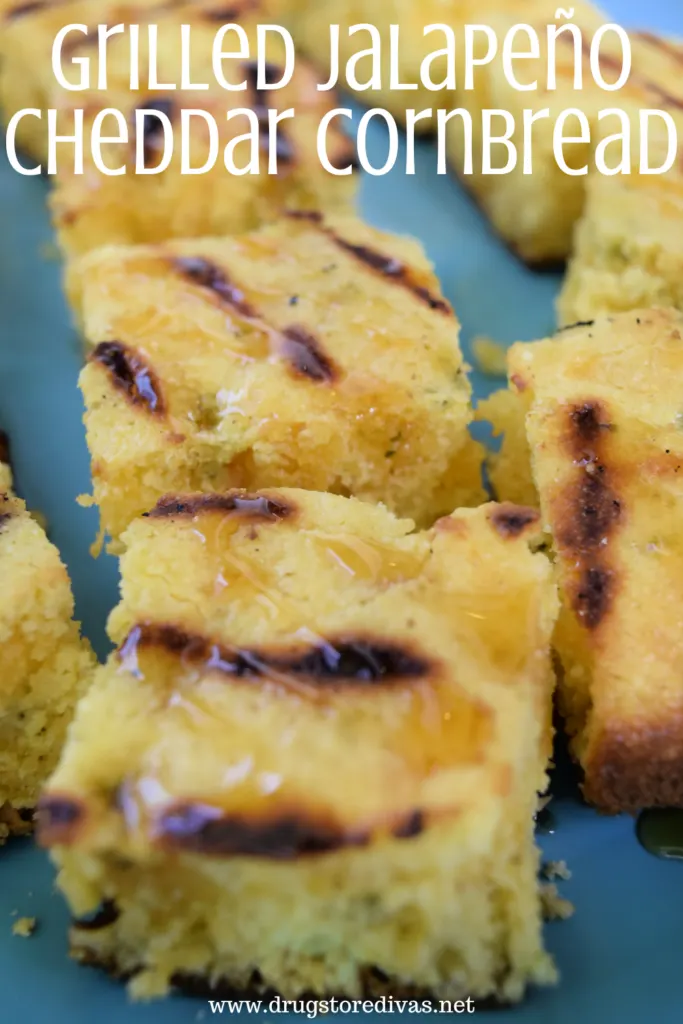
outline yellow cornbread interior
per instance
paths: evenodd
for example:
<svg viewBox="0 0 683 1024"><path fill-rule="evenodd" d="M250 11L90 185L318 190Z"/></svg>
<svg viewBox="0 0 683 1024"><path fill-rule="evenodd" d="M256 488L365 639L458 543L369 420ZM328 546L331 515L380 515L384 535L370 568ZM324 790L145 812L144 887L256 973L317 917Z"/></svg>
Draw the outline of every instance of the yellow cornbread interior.
<svg viewBox="0 0 683 1024"><path fill-rule="evenodd" d="M532 820L548 757L551 678L548 645L557 606L548 561L529 552L538 515L510 505L458 512L422 534L384 509L341 497L284 489L168 499L126 531L121 603L110 618L110 635L119 646L79 708L67 750L43 800L42 835L61 867L60 882L77 916L108 906L102 925L72 929L73 955L131 975L134 995L151 997L191 978L253 989L275 988L284 994L371 991L378 974L444 999L466 994L517 999L529 981L550 981L554 972L542 949Z"/></svg>
<svg viewBox="0 0 683 1024"><path fill-rule="evenodd" d="M558 304L559 323L569 324L619 312L652 307L674 307L683 310L683 242L680 226L683 215L683 175L676 165L668 174L657 176L630 175L607 179L597 175L589 185L586 207L576 233L574 252Z"/></svg>
<svg viewBox="0 0 683 1024"><path fill-rule="evenodd" d="M56 550L26 510L23 502L7 493L0 495L0 571L2 578L2 605L0 609L0 842L10 832L23 829L20 811L29 812L36 804L39 788L56 764L77 697L83 692L86 677L94 662L89 647L79 636L78 625L72 621L73 603L68 576Z"/></svg>
<svg viewBox="0 0 683 1024"><path fill-rule="evenodd" d="M480 470L482 448L469 439L470 391L458 342L459 325L439 291L434 273L417 243L388 236L350 219L315 221L288 218L255 234L233 239L203 239L154 248L109 249L89 255L77 267L72 282L72 301L80 309L88 343L115 342L127 362L128 390L97 348L81 375L95 495L104 528L116 539L128 523L168 491L217 491L232 486L296 485L384 502L395 511L427 524L459 504L475 504L484 499ZM186 272L199 260L201 274Z"/></svg>

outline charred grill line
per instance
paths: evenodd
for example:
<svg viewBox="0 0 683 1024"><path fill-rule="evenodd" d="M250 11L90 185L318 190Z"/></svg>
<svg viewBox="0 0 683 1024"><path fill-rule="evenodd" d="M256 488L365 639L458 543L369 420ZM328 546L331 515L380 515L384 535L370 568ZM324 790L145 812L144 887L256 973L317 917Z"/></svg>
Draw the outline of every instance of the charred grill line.
<svg viewBox="0 0 683 1024"><path fill-rule="evenodd" d="M588 401L570 410L568 444L579 475L566 489L561 499L561 508L566 511L566 522L560 521L557 537L561 551L576 563L578 572L571 599L573 607L580 621L590 630L594 630L602 623L610 608L616 584L616 573L610 565L606 543L622 518L622 505L612 486L604 455L604 443L612 428L600 403Z"/></svg>

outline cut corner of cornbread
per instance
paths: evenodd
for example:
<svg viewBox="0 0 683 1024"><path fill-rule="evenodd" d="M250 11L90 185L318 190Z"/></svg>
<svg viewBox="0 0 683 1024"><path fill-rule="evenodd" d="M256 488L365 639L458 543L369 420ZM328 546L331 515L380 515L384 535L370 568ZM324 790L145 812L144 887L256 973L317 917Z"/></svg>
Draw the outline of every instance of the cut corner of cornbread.
<svg viewBox="0 0 683 1024"><path fill-rule="evenodd" d="M76 918L70 935L74 957L132 979L132 994L146 998L188 986L281 993L365 995L409 989L435 999L493 996L508 1002L521 998L528 984L554 981L554 968L543 948L533 817L548 762L552 681L549 644L558 603L548 561L530 550L538 530L538 512L516 506L491 504L454 513L423 533L381 507L334 495L273 488L255 493L169 495L127 528L122 565L122 602L110 618L109 633L118 646L81 703L61 763L48 785L39 812L40 836L60 866L59 883Z"/></svg>
<svg viewBox="0 0 683 1024"><path fill-rule="evenodd" d="M525 422L528 409L527 397L517 388L514 380L510 380L508 387L496 391L478 403L475 413L476 420L490 424L494 438L499 439L498 449L488 449L485 458L486 473L494 496L498 501L508 501L533 507L538 506L538 496L532 474L531 460Z"/></svg>
<svg viewBox="0 0 683 1024"><path fill-rule="evenodd" d="M381 502L425 526L460 504L477 504L486 499L481 478L482 447L470 438L470 388L458 341L459 325L419 244L379 232L355 219L297 213L247 236L168 243L162 247L109 248L88 255L76 264L69 285L91 352L81 378L96 500L104 527L115 540L130 521L167 492L292 484Z"/></svg>
<svg viewBox="0 0 683 1024"><path fill-rule="evenodd" d="M586 205L575 235L574 249L558 304L558 316L561 324L569 324L619 312L656 307L674 307L683 310L683 234L679 229L683 214L683 168L677 165L664 175L621 175L611 178L595 175L588 184Z"/></svg>
<svg viewBox="0 0 683 1024"><path fill-rule="evenodd" d="M563 606L554 641L562 663L558 699L575 754L584 771L584 789L587 799L605 812L635 811L647 806L683 806L683 694L683 651L678 614L683 598L683 548L681 544L683 481L683 314L673 310L636 310L572 327L545 341L513 348L509 365L528 399L527 432L544 523L553 535L557 574Z"/></svg>
<svg viewBox="0 0 683 1024"><path fill-rule="evenodd" d="M0 572L3 592L0 601L0 843L10 835L29 832L40 787L56 765L77 698L83 691L95 661L89 646L80 636L78 624L73 621L73 600L68 576L57 551L22 501L9 491L10 473L6 473L0 489ZM4 464L0 451L0 480Z"/></svg>

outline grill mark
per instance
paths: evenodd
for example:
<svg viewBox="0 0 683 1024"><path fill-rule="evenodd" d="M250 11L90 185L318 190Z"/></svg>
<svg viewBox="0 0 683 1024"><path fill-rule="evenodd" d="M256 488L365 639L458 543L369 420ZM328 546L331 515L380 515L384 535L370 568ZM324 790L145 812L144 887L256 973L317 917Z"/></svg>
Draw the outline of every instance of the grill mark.
<svg viewBox="0 0 683 1024"><path fill-rule="evenodd" d="M641 31L635 34L635 38L643 41L654 48L659 50L677 63L683 64L683 51L667 40L647 31Z"/></svg>
<svg viewBox="0 0 683 1024"><path fill-rule="evenodd" d="M172 624L141 623L134 627L119 648L118 655L122 663L131 658L142 648L160 648L180 658L185 662L204 663L204 667L235 679L269 679L277 675L324 685L339 683L356 684L384 684L428 677L434 666L426 658L390 641L359 637L332 637L317 645L292 649L227 647L200 634L190 633Z"/></svg>
<svg viewBox="0 0 683 1024"><path fill-rule="evenodd" d="M258 88L258 63L254 61L249 61L242 64L247 83L247 89L252 99L252 107L257 117L259 124L259 143L262 150L269 151L269 127L270 91ZM296 155L295 145L282 125L278 124L276 130L275 150L278 163L290 164L294 162ZM266 85L271 85L279 81L282 76L282 67L267 61L264 66Z"/></svg>
<svg viewBox="0 0 683 1024"><path fill-rule="evenodd" d="M230 306L237 314L254 323L271 337L276 337L278 352L295 374L316 382L331 382L339 378L339 370L318 339L303 326L294 324L280 329L269 325L253 304L248 301L242 289L231 281L225 269L200 256L174 257L171 261L172 268L192 283L209 291L220 301Z"/></svg>
<svg viewBox="0 0 683 1024"><path fill-rule="evenodd" d="M283 341L281 352L294 371L304 377L321 382L330 382L336 379L338 372L333 362L325 352L320 343L307 329L301 326L295 325L284 329L282 333Z"/></svg>
<svg viewBox="0 0 683 1024"><path fill-rule="evenodd" d="M145 168L154 167L154 161L158 162L160 145L163 140L163 123L159 117L145 118L143 130L143 159ZM161 97L157 99L151 98L143 103L136 106L133 113L133 121L136 110L145 111L158 111L164 114L172 121L176 111L176 105L172 97Z"/></svg>
<svg viewBox="0 0 683 1024"><path fill-rule="evenodd" d="M120 916L120 909L114 900L110 899L105 899L100 905L93 915L76 919L72 922L72 926L77 929L83 931L94 931L102 929L109 926L117 921Z"/></svg>
<svg viewBox="0 0 683 1024"><path fill-rule="evenodd" d="M10 22L14 21L47 8L50 5L44 0L27 0L27 2L19 4L8 10L5 16L5 21Z"/></svg>
<svg viewBox="0 0 683 1024"><path fill-rule="evenodd" d="M601 402L588 401L580 405L574 405L569 412L567 446L579 474L564 490L560 498L557 537L560 551L577 566L577 576L571 595L572 605L580 621L590 630L594 630L602 623L612 604L617 581L615 572L610 566L605 542L615 531L623 515L621 503L611 483L610 473L605 463L604 442L612 428Z"/></svg>
<svg viewBox="0 0 683 1024"><path fill-rule="evenodd" d="M127 396L131 404L143 406L153 415L164 415L165 405L160 386L153 371L134 350L117 341L99 343L90 355L89 360L101 364L108 372L113 384Z"/></svg>
<svg viewBox="0 0 683 1024"><path fill-rule="evenodd" d="M449 316L453 315L452 308L446 300L432 293L427 287L420 283L419 272L394 257L388 256L368 246L351 243L325 224L321 213L306 211L289 211L288 216L293 219L305 221L319 227L330 240L341 249L382 276L402 286L431 309Z"/></svg>
<svg viewBox="0 0 683 1024"><path fill-rule="evenodd" d="M328 853L345 847L365 845L370 838L367 834L348 832L338 825L330 824L310 818L303 814L284 814L269 820L255 820L223 812L219 809L199 803L185 802L165 811L155 821L155 836L167 847L210 856L259 856L277 860L291 860L302 856Z"/></svg>
<svg viewBox="0 0 683 1024"><path fill-rule="evenodd" d="M62 45L62 54L68 57L72 56L76 51L82 48L85 49L94 46L98 40L98 34L97 29L88 28L86 34L76 33L65 39Z"/></svg>
<svg viewBox="0 0 683 1024"><path fill-rule="evenodd" d="M230 281L225 271L210 261L200 256L175 257L172 262L175 269L193 283L214 293L218 298L227 303L239 314L249 319L258 319L258 312L246 299L243 291Z"/></svg>
<svg viewBox="0 0 683 1024"><path fill-rule="evenodd" d="M525 531L527 527L538 522L540 514L534 509L509 503L502 503L489 517L493 527L500 536L506 539L512 539L517 538Z"/></svg>
<svg viewBox="0 0 683 1024"><path fill-rule="evenodd" d="M278 521L290 516L296 508L290 503L264 495L252 495L241 492L232 492L225 494L205 494L182 497L168 495L160 499L152 511L142 514L146 517L159 518L177 516L193 517L202 512L209 511L218 511L238 514L251 518L258 518L273 521Z"/></svg>
<svg viewBox="0 0 683 1024"><path fill-rule="evenodd" d="M86 808L82 801L71 796L55 794L48 794L41 797L38 803L36 820L38 838L41 845L48 846L59 844L68 844L73 841L79 828L86 816Z"/></svg>
<svg viewBox="0 0 683 1024"><path fill-rule="evenodd" d="M669 93L660 85L637 73L632 73L629 80L633 84L650 93L664 106L668 106L676 109L683 110L683 100ZM621 73L622 63L608 54L601 54L599 64ZM652 36L648 41L662 50L679 62L683 61L683 57L666 44L660 45L656 42L656 37ZM582 44L583 57L590 58L590 46L585 39ZM647 37L649 33L638 33L641 38Z"/></svg>
<svg viewBox="0 0 683 1024"><path fill-rule="evenodd" d="M350 166L353 172L360 170L360 162L358 157L357 148L353 140L339 129L337 129L335 134L336 140L334 151L329 151L329 144L331 137L331 133L328 134L328 160L335 170L343 170Z"/></svg>
<svg viewBox="0 0 683 1024"><path fill-rule="evenodd" d="M222 24L226 24L236 22L248 13L259 9L260 5L260 0L242 0L242 2L235 3L209 10L203 9L197 12L202 19L212 22L217 22Z"/></svg>
<svg viewBox="0 0 683 1024"><path fill-rule="evenodd" d="M578 321L564 326L558 329L556 333L560 333L571 330L576 328L591 327L595 325L595 320L588 320L584 321Z"/></svg>
<svg viewBox="0 0 683 1024"><path fill-rule="evenodd" d="M393 828L393 834L395 838L412 838L421 834L425 827L424 813L420 810L416 810L407 816L403 822Z"/></svg>

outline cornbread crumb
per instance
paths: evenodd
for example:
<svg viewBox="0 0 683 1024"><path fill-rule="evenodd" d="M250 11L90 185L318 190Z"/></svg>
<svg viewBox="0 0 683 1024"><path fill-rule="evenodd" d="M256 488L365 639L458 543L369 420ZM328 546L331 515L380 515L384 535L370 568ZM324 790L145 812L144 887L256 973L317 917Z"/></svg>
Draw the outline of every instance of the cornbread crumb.
<svg viewBox="0 0 683 1024"><path fill-rule="evenodd" d="M37 919L34 917L20 917L13 923L12 930L13 935L24 938L28 938L35 932L37 925Z"/></svg>
<svg viewBox="0 0 683 1024"><path fill-rule="evenodd" d="M471 349L477 369L488 376L505 376L507 368L507 351L504 345L484 335L479 335L472 340Z"/></svg>
<svg viewBox="0 0 683 1024"><path fill-rule="evenodd" d="M556 885L553 883L541 883L541 897L544 919L548 921L555 920L565 920L573 916L575 909L574 905L567 899L560 895Z"/></svg>
<svg viewBox="0 0 683 1024"><path fill-rule="evenodd" d="M543 877L549 881L557 879L562 880L569 880L571 877L571 872L568 868L564 860L558 861L548 861L543 863L541 871Z"/></svg>

